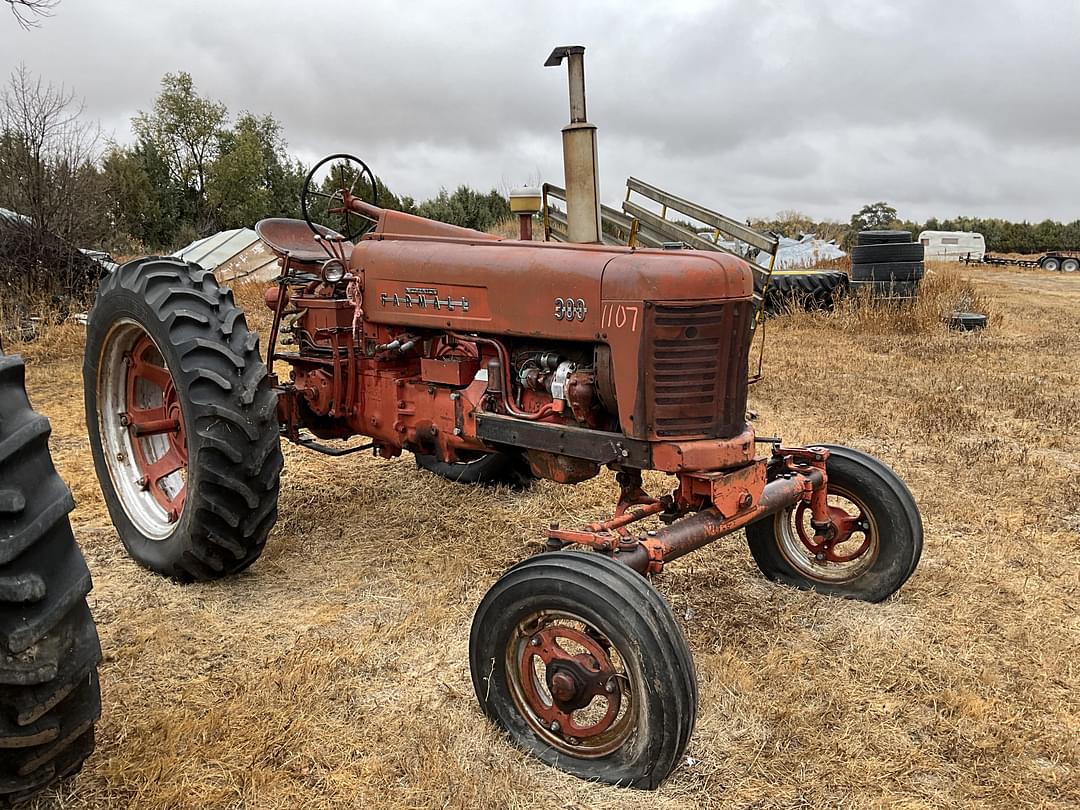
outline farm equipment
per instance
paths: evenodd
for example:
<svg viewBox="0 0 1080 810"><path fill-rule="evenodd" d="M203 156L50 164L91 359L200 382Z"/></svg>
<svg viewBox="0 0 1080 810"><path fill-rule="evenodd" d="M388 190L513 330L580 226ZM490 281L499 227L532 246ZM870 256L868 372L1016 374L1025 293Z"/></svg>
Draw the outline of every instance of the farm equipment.
<svg viewBox="0 0 1080 810"><path fill-rule="evenodd" d="M923 537L918 510L901 480L880 462L855 450L835 446L785 447L778 439L757 437L746 419L748 360L755 306L751 267L725 253L508 240L376 206L376 178L358 158L335 154L311 170L301 196L305 220L264 219L256 230L281 261L281 277L264 294L274 317L264 357L233 298L208 272L175 259L151 257L127 263L104 281L90 316L84 370L86 413L95 465L110 512L128 552L147 568L182 581L212 579L242 570L256 560L275 520L282 458L278 436L317 452L338 456L364 450L389 459L409 450L451 463L494 453L521 454L533 475L572 486L612 468L618 488L612 516L581 526L549 526L544 552L511 568L490 589L475 612L470 638L470 664L477 701L516 743L551 765L587 779L653 789L680 763L698 710L694 666L680 626L650 580L675 559L743 528L758 567L772 580L833 595L879 602L897 590L916 568ZM666 493L647 492L641 473L651 469L671 477ZM337 182L316 181L326 165Z"/></svg>
<svg viewBox="0 0 1080 810"><path fill-rule="evenodd" d="M1035 259L1020 259L986 254L980 258L972 258L969 254L961 260L966 264L987 264L997 266L1010 266L1028 268L1037 268L1050 271L1075 272L1080 271L1080 251L1063 250L1047 252Z"/></svg>

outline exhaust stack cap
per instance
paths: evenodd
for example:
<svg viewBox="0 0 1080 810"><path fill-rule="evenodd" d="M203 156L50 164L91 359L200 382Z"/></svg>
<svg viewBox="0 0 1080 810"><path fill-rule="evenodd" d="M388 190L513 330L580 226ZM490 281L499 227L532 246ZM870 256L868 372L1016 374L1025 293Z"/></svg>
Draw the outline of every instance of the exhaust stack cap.
<svg viewBox="0 0 1080 810"><path fill-rule="evenodd" d="M571 45L554 48L544 65L555 68L566 59L568 70L570 121L562 130L567 214L567 241L578 243L600 243L601 237L600 201L597 161L596 127L587 121L584 69L585 46Z"/></svg>

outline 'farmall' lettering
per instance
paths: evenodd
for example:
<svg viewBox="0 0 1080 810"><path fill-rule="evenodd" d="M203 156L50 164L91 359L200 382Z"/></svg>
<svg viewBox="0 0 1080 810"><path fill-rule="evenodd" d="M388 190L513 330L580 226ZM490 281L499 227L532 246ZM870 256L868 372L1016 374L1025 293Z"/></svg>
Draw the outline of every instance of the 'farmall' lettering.
<svg viewBox="0 0 1080 810"><path fill-rule="evenodd" d="M444 310L451 312L459 310L463 313L469 312L470 306L468 298L464 296L455 299L451 297L439 298L437 289L431 288L406 287L404 291L404 295L380 293L380 304L384 307L390 306L410 308L429 309L440 311Z"/></svg>

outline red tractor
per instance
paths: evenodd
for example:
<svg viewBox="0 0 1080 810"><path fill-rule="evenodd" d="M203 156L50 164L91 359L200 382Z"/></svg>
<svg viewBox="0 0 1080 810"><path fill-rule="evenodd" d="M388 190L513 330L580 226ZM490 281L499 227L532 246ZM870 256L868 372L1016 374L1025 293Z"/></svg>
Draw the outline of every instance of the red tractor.
<svg viewBox="0 0 1080 810"><path fill-rule="evenodd" d="M776 439L759 439L746 420L748 357L755 308L748 264L724 253L514 241L378 207L353 191L378 186L367 165L338 154L328 160L343 177L329 196L310 174L301 195L306 219L260 221L257 232L280 258L281 275L264 296L274 318L264 355L230 294L210 272L175 259L154 257L127 262L103 282L90 317L84 371L86 414L97 472L117 531L131 555L148 568L181 581L206 580L238 572L255 562L275 521L281 464L280 438L332 455L367 449L386 459L410 450L451 464L499 453L523 456L534 476L573 485L612 468L619 488L612 516L577 528L550 527L545 552L517 564L495 583L476 610L470 637L470 666L481 708L518 744L544 761L581 777L637 787L655 788L679 762L694 726L697 698L694 667L683 632L649 579L681 555L742 529L761 572L777 582L844 597L880 602L898 589L917 565L923 538L919 512L906 486L887 466L858 451L836 446L784 447ZM672 484L664 494L645 491L642 470L667 472ZM312 220L317 203L338 217L336 231ZM276 361L291 367L287 380L269 371ZM342 447L340 441L357 435L367 441Z"/></svg>

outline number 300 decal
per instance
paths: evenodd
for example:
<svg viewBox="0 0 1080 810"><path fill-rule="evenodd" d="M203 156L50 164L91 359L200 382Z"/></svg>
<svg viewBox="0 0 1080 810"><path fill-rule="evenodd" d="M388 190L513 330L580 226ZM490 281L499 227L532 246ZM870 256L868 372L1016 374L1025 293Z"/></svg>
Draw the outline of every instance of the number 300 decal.
<svg viewBox="0 0 1080 810"><path fill-rule="evenodd" d="M554 298L554 316L557 321L584 321L588 310L584 299L580 298L575 299L571 298Z"/></svg>

